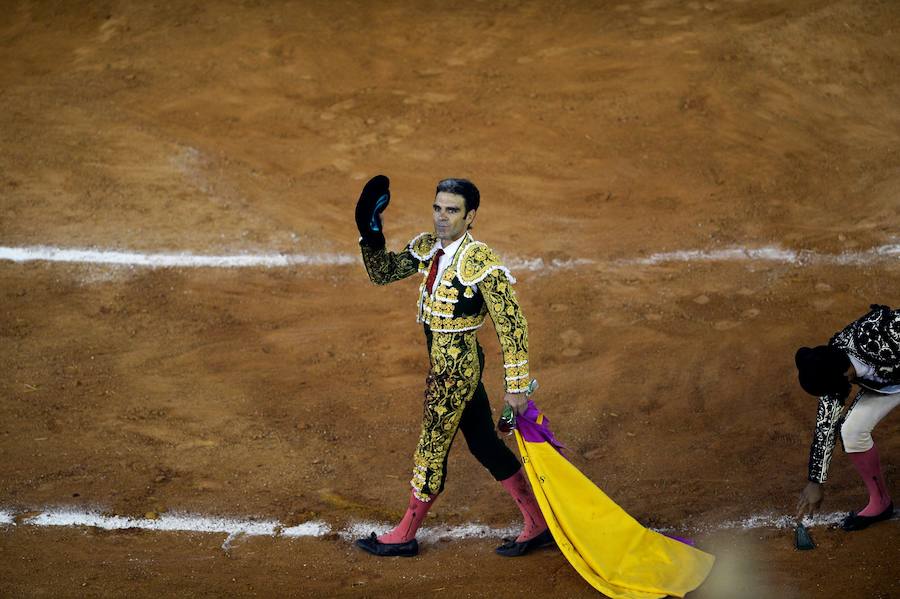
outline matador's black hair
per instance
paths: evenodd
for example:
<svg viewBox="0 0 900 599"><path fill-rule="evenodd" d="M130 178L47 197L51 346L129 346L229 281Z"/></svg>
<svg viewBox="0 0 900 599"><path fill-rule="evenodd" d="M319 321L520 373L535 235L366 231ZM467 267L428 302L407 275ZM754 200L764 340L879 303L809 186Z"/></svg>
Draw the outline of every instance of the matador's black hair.
<svg viewBox="0 0 900 599"><path fill-rule="evenodd" d="M465 210L466 214L472 210L477 210L480 204L480 194L478 189L470 180L459 178L448 178L441 181L437 184L436 193L445 192L459 195L463 197L465 201Z"/></svg>

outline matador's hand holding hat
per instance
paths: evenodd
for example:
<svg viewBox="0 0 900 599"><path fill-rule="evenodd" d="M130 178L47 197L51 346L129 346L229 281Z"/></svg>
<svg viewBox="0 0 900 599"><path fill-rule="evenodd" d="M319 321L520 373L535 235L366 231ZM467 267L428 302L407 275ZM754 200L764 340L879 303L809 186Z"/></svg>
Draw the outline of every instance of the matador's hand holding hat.
<svg viewBox="0 0 900 599"><path fill-rule="evenodd" d="M385 210L390 201L389 178L383 175L377 175L369 180L364 187L357 203L355 214L356 221L363 243L375 249L382 249L385 245L385 239L382 229L381 213Z"/></svg>

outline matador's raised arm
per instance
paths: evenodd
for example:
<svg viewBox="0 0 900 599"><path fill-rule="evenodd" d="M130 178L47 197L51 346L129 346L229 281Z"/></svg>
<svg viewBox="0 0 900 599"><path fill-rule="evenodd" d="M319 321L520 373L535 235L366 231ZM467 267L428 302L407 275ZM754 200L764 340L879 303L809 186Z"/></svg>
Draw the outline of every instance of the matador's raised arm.
<svg viewBox="0 0 900 599"><path fill-rule="evenodd" d="M419 270L419 259L414 256L410 250L410 244L401 252L397 253L388 251L384 247L374 248L361 241L360 245L364 264L370 280L377 285L384 285L410 276Z"/></svg>
<svg viewBox="0 0 900 599"><path fill-rule="evenodd" d="M381 215L388 205L390 200L389 179L381 174L369 179L364 188L356 205L355 218L360 234L360 244L363 260L370 279L374 284L383 285L410 276L418 270L419 261L411 254L409 243L403 252L395 253L386 250Z"/></svg>

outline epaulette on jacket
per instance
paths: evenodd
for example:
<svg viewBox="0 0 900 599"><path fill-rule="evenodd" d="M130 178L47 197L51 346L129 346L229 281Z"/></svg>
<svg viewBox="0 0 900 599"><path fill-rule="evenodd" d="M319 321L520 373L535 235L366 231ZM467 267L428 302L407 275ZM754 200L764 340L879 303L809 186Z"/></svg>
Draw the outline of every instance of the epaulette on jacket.
<svg viewBox="0 0 900 599"><path fill-rule="evenodd" d="M891 309L887 306L873 304L868 313L850 324L831 338L829 344L845 351L861 361L875 368L875 374L882 379L892 383L900 381L900 311Z"/></svg>
<svg viewBox="0 0 900 599"><path fill-rule="evenodd" d="M434 254L437 248L437 239L433 233L423 232L418 235L409 242L408 247L412 255L419 260L424 262L430 259Z"/></svg>
<svg viewBox="0 0 900 599"><path fill-rule="evenodd" d="M462 284L468 286L477 285L493 272L498 270L503 272L509 281L514 284L516 280L510 272L508 268L503 265L498 255L488 246L482 242L474 241L463 248L457 268L457 276Z"/></svg>

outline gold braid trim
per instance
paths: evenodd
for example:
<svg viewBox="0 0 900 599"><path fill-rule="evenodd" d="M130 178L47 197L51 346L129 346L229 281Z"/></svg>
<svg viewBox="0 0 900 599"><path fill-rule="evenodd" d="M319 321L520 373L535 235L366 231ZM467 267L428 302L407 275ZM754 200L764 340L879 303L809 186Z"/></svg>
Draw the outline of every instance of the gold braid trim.
<svg viewBox="0 0 900 599"><path fill-rule="evenodd" d="M433 333L448 333L469 331L477 329L481 327L486 315L482 313L474 316L465 316L448 319L434 318L433 320L429 317L425 321L429 326Z"/></svg>
<svg viewBox="0 0 900 599"><path fill-rule="evenodd" d="M511 283L513 279L506 269L498 262L488 265L478 289L482 292L487 310L493 320L504 357L505 381L506 391L510 393L521 393L526 391L530 380L528 362L528 334L527 321L522 313Z"/></svg>
<svg viewBox="0 0 900 599"><path fill-rule="evenodd" d="M515 279L510 272L502 263L499 257L490 247L483 243L475 241L465 247L460 256L457 268L457 276L463 285L470 286L478 284L494 271L502 271L510 283L516 283Z"/></svg>
<svg viewBox="0 0 900 599"><path fill-rule="evenodd" d="M408 247L413 256L422 262L428 261L434 254L437 248L437 238L432 234L427 232L423 232L411 240Z"/></svg>

